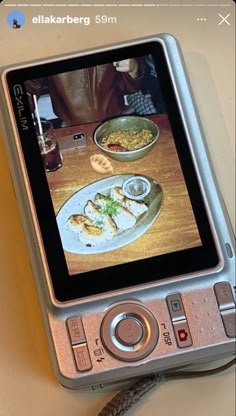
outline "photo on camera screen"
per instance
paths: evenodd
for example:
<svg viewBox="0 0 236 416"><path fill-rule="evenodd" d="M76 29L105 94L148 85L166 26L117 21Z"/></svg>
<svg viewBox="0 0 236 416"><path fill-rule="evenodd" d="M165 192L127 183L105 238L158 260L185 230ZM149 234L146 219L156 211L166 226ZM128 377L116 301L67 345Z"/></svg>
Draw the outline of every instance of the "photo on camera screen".
<svg viewBox="0 0 236 416"><path fill-rule="evenodd" d="M127 59L26 81L25 86L28 96L46 175L69 274L72 275L192 248L202 245L198 229L167 114L158 73L150 54L141 57ZM74 148L65 141L69 135L75 142Z"/></svg>

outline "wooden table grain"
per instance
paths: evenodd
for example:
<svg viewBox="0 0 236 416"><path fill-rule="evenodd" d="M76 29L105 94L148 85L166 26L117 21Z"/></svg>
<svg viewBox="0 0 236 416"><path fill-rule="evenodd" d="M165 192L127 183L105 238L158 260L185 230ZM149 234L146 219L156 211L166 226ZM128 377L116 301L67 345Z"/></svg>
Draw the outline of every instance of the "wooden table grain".
<svg viewBox="0 0 236 416"><path fill-rule="evenodd" d="M132 173L150 176L160 184L164 193L163 203L160 214L152 226L138 239L124 246L106 253L84 255L65 252L66 259L70 275L87 271L159 255L193 247L201 244L201 242L184 179L167 116L163 114L148 116L159 126L160 135L154 147L144 158L131 162L121 162L110 159L114 169L114 175ZM90 163L90 155L102 153L93 142L93 133L98 124L94 123L85 125L74 126L69 129L70 133L85 132L87 140L87 145L85 149L63 152L63 166L55 172L47 173L48 182L56 215L67 199L82 188L109 175L102 175L94 171ZM68 128L56 130L59 143L61 137L68 133Z"/></svg>

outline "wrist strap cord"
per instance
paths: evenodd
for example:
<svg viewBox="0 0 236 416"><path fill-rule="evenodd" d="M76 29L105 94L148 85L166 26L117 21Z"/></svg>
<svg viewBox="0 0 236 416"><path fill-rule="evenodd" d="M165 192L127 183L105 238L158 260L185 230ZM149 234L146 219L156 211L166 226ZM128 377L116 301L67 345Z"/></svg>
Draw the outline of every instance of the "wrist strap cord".
<svg viewBox="0 0 236 416"><path fill-rule="evenodd" d="M214 375L224 371L236 364L236 358L219 367L208 370L202 371L181 371L169 373L158 374L158 373L140 378L138 381L134 382L131 386L124 390L120 392L112 398L110 402L109 401L98 415L99 416L122 416L132 408L136 404L141 400L143 396L163 381L176 380L184 378L189 379L198 377L202 377Z"/></svg>

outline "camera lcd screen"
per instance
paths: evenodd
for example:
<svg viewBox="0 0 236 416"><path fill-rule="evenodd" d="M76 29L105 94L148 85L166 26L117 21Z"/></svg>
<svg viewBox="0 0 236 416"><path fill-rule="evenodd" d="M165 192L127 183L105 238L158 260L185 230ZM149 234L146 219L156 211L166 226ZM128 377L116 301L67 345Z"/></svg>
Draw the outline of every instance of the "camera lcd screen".
<svg viewBox="0 0 236 416"><path fill-rule="evenodd" d="M56 295L61 301L177 275L214 267L219 263L197 180L167 64L162 46L157 41L106 52L44 64L8 73L9 86L22 85L27 126L23 123L15 107L15 113L40 225ZM63 140L79 136L74 145L67 148Z"/></svg>

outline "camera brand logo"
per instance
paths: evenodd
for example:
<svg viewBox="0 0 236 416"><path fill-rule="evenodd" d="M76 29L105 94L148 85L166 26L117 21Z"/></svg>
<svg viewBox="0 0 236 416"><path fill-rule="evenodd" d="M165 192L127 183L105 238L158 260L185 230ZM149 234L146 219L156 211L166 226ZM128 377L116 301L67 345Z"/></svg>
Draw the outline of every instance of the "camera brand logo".
<svg viewBox="0 0 236 416"><path fill-rule="evenodd" d="M21 128L23 130L28 130L29 128L27 124L27 119L25 115L25 110L24 106L23 97L24 93L22 88L20 84L15 84L13 87L13 91L15 98L16 105L16 109L18 114L19 119Z"/></svg>

